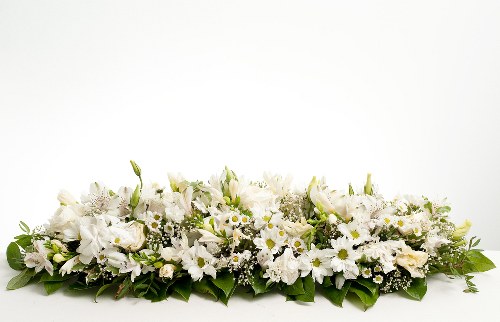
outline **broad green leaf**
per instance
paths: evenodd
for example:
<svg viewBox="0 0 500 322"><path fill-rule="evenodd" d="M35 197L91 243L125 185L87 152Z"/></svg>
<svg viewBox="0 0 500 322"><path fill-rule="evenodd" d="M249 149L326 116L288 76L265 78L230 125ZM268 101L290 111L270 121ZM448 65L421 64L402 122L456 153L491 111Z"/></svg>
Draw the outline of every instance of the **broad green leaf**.
<svg viewBox="0 0 500 322"><path fill-rule="evenodd" d="M25 249L29 246L32 245L32 236L30 235L20 235L15 237L16 241L16 243L24 249Z"/></svg>
<svg viewBox="0 0 500 322"><path fill-rule="evenodd" d="M349 288L349 292L351 292L357 295L357 297L361 300L365 307L366 308L370 307L374 305L378 298L379 294L378 289L376 293L377 294L373 294L364 287L359 286L353 283Z"/></svg>
<svg viewBox="0 0 500 322"><path fill-rule="evenodd" d="M8 245L6 254L7 256L7 260L10 267L15 270L21 270L25 268L25 266L22 260L22 256L19 247L16 243L12 242Z"/></svg>
<svg viewBox="0 0 500 322"><path fill-rule="evenodd" d="M218 300L218 290L216 286L209 282L207 278L203 278L203 279L199 281L193 282L192 287L193 290L199 293L208 294L212 295L215 299L216 300Z"/></svg>
<svg viewBox="0 0 500 322"><path fill-rule="evenodd" d="M323 282L323 287L329 287L333 285L334 285L331 281L331 277L329 276L325 276Z"/></svg>
<svg viewBox="0 0 500 322"><path fill-rule="evenodd" d="M235 280L234 275L232 272L226 272L224 273L218 274L216 278L211 278L212 283L216 286L223 291L226 297L230 294L235 284Z"/></svg>
<svg viewBox="0 0 500 322"><path fill-rule="evenodd" d="M219 292L219 298L223 304L227 305L230 298L233 294L236 288L236 285L234 285L232 289L230 291L228 295L227 295L222 291Z"/></svg>
<svg viewBox="0 0 500 322"><path fill-rule="evenodd" d="M301 278L297 278L297 280L291 285L284 284L283 288L282 289L285 295L300 295L305 294L304 286Z"/></svg>
<svg viewBox="0 0 500 322"><path fill-rule="evenodd" d="M7 289L10 290L14 290L22 287L29 283L29 282L36 274L34 270L34 269L29 268L25 268L21 273L14 277L8 282Z"/></svg>
<svg viewBox="0 0 500 322"><path fill-rule="evenodd" d="M64 282L62 281L55 281L53 282L44 282L44 287L46 291L47 294L49 295L55 292L60 288L63 286Z"/></svg>
<svg viewBox="0 0 500 322"><path fill-rule="evenodd" d="M414 278L411 283L410 285L405 291L408 295L415 299L421 301L425 294L426 294L427 290L426 278Z"/></svg>
<svg viewBox="0 0 500 322"><path fill-rule="evenodd" d="M95 288L99 286L97 285L89 285L81 281L76 281L68 286L68 290L75 291L80 291Z"/></svg>
<svg viewBox="0 0 500 322"><path fill-rule="evenodd" d="M342 308L342 304L345 297L350 287L351 282L346 280L343 286L340 290L335 287L335 285L328 286L323 288L324 293L327 298L331 300L334 304Z"/></svg>
<svg viewBox="0 0 500 322"><path fill-rule="evenodd" d="M466 255L470 265L467 267L468 271L464 273L477 272L484 272L492 269L496 267L494 263L488 258L479 251L477 250L469 250ZM464 268L465 271L466 269L466 268Z"/></svg>
<svg viewBox="0 0 500 322"><path fill-rule="evenodd" d="M184 300L188 301L191 293L192 291L192 282L191 278L188 276L179 280L174 284L173 285L173 290L181 296Z"/></svg>
<svg viewBox="0 0 500 322"><path fill-rule="evenodd" d="M304 302L314 302L315 288L315 283L311 275L307 275L307 276L303 278L303 285L305 293L300 295L296 295L295 299Z"/></svg>
<svg viewBox="0 0 500 322"><path fill-rule="evenodd" d="M61 276L58 272L54 271L53 275L51 275L47 272L44 272L41 277L40 280L40 282L60 282L65 281L71 278L71 275L67 274L65 276Z"/></svg>
<svg viewBox="0 0 500 322"><path fill-rule="evenodd" d="M249 280L251 286L254 292L254 295L256 295L268 292L268 291L272 288L268 287L267 280L261 277L260 274L261 272L257 269L252 275L250 279Z"/></svg>
<svg viewBox="0 0 500 322"><path fill-rule="evenodd" d="M355 280L355 284L356 283L364 287L369 290L372 294L373 295L377 293L379 288L377 284L370 280L366 279L360 279L362 278Z"/></svg>

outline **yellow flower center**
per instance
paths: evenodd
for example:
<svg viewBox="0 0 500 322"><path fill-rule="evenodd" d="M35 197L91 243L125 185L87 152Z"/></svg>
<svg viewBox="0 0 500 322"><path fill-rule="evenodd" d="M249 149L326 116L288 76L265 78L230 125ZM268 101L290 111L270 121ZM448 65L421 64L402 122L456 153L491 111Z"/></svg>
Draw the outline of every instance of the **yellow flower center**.
<svg viewBox="0 0 500 322"><path fill-rule="evenodd" d="M297 247L297 252L301 253L305 250L301 247L299 247L298 249Z"/></svg>
<svg viewBox="0 0 500 322"><path fill-rule="evenodd" d="M151 225L151 227L155 229L156 228L158 227L158 223L157 222L153 222Z"/></svg>
<svg viewBox="0 0 500 322"><path fill-rule="evenodd" d="M155 220L160 220L161 218L162 217L158 214L155 214L154 217Z"/></svg>
<svg viewBox="0 0 500 322"><path fill-rule="evenodd" d="M359 232L355 230L354 230L350 232L352 237L355 239L359 238L360 236Z"/></svg>
<svg viewBox="0 0 500 322"><path fill-rule="evenodd" d="M312 263L313 266L315 267L319 267L321 263L321 262L317 257Z"/></svg>
<svg viewBox="0 0 500 322"><path fill-rule="evenodd" d="M280 230L278 234L282 237L286 234L285 233L283 230Z"/></svg>
<svg viewBox="0 0 500 322"><path fill-rule="evenodd" d="M238 256L234 256L233 258L233 262L238 262L239 261L239 257Z"/></svg>
<svg viewBox="0 0 500 322"><path fill-rule="evenodd" d="M231 218L232 222L238 222L238 217L236 216L234 216Z"/></svg>
<svg viewBox="0 0 500 322"><path fill-rule="evenodd" d="M337 256L342 260L344 260L348 258L348 251L346 249L342 249L338 252Z"/></svg>
<svg viewBox="0 0 500 322"><path fill-rule="evenodd" d="M243 216L241 220L242 220L243 224L244 223L248 222L248 218L245 216Z"/></svg>
<svg viewBox="0 0 500 322"><path fill-rule="evenodd" d="M269 229L271 229L275 226L271 223L270 223L267 225Z"/></svg>
<svg viewBox="0 0 500 322"><path fill-rule="evenodd" d="M300 245L301 247L301 242L299 241L295 241L294 245L297 249Z"/></svg>
<svg viewBox="0 0 500 322"><path fill-rule="evenodd" d="M266 242L267 247L270 249L271 249L275 246L275 242L271 239L267 239Z"/></svg>
<svg viewBox="0 0 500 322"><path fill-rule="evenodd" d="M270 216L264 216L263 219L265 222L269 222L271 218Z"/></svg>
<svg viewBox="0 0 500 322"><path fill-rule="evenodd" d="M200 268L203 268L205 265L205 260L203 258L199 257L198 256L197 263Z"/></svg>
<svg viewBox="0 0 500 322"><path fill-rule="evenodd" d="M385 218L384 221L387 225L388 224L390 223L390 218Z"/></svg>
<svg viewBox="0 0 500 322"><path fill-rule="evenodd" d="M399 227L403 227L404 223L402 220L398 220L397 224Z"/></svg>
<svg viewBox="0 0 500 322"><path fill-rule="evenodd" d="M120 242L120 238L116 237L114 240L115 244L121 243Z"/></svg>

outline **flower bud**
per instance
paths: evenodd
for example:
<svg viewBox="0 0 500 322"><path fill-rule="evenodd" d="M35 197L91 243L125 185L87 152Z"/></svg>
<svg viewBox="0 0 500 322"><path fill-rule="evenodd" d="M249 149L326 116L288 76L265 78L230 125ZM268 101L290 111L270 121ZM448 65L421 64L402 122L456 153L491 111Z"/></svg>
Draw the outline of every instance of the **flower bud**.
<svg viewBox="0 0 500 322"><path fill-rule="evenodd" d="M470 220L466 219L462 225L456 227L456 228L452 235L452 239L456 241L462 239L469 231L472 225L472 223Z"/></svg>
<svg viewBox="0 0 500 322"><path fill-rule="evenodd" d="M366 185L365 183L364 190L365 194L370 195L374 194L373 193L373 191L371 179L371 173L368 173L367 176Z"/></svg>
<svg viewBox="0 0 500 322"><path fill-rule="evenodd" d="M162 266L159 271L159 276L165 278L172 278L175 270L175 265L171 264L166 264Z"/></svg>
<svg viewBox="0 0 500 322"><path fill-rule="evenodd" d="M60 263L66 261L65 257L62 254L58 253L53 256L53 260L57 263Z"/></svg>
<svg viewBox="0 0 500 322"><path fill-rule="evenodd" d="M141 175L141 168L134 162L136 161L130 160L130 162L132 166L134 172L139 178Z"/></svg>

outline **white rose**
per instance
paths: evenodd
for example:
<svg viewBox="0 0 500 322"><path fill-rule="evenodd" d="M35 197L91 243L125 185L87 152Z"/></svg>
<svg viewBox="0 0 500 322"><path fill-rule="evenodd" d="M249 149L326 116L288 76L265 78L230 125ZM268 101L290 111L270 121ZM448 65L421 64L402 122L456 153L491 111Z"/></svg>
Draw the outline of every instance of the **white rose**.
<svg viewBox="0 0 500 322"><path fill-rule="evenodd" d="M283 224L285 231L290 235L294 237L299 237L303 235L314 227L307 223L307 222L305 218L301 218L303 219L300 221L295 222L285 221Z"/></svg>
<svg viewBox="0 0 500 322"><path fill-rule="evenodd" d="M173 276L175 270L175 266L172 264L166 264L162 266L159 271L159 276L165 278L169 278L170 280Z"/></svg>
<svg viewBox="0 0 500 322"><path fill-rule="evenodd" d="M119 245L129 250L130 251L135 252L141 249L143 246L145 242L146 238L144 231L144 225L138 222L134 221L126 228L125 228L130 234L132 238L130 242L125 245Z"/></svg>
<svg viewBox="0 0 500 322"><path fill-rule="evenodd" d="M406 269L410 273L412 277L421 278L426 277L420 268L424 266L427 262L428 258L428 254L424 252L420 251L414 251L409 246L405 246L400 254L396 258L396 263Z"/></svg>

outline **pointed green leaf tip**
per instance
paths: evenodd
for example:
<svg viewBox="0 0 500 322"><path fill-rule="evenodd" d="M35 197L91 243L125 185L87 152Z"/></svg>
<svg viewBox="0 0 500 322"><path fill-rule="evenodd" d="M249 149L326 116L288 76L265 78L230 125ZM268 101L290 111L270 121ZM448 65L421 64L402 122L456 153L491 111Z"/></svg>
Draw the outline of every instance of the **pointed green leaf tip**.
<svg viewBox="0 0 500 322"><path fill-rule="evenodd" d="M134 172L139 178L141 175L141 169L137 164L135 161L131 160L130 161L130 162L132 166Z"/></svg>

